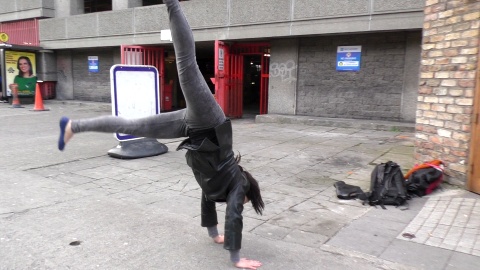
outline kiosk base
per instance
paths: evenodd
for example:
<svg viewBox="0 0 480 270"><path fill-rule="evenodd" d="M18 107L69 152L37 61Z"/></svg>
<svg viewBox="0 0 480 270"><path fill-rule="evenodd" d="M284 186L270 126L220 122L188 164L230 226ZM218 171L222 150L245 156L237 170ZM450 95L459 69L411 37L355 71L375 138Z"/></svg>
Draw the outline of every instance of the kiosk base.
<svg viewBox="0 0 480 270"><path fill-rule="evenodd" d="M34 96L19 96L19 100L21 105L29 105L34 104L35 98ZM6 99L11 106L13 102L13 99L10 95L10 97L6 97Z"/></svg>
<svg viewBox="0 0 480 270"><path fill-rule="evenodd" d="M146 138L142 138L137 140L125 141L121 141L118 146L108 151L108 155L115 158L124 159L133 159L154 156L162 154L168 152L168 147L154 139Z"/></svg>

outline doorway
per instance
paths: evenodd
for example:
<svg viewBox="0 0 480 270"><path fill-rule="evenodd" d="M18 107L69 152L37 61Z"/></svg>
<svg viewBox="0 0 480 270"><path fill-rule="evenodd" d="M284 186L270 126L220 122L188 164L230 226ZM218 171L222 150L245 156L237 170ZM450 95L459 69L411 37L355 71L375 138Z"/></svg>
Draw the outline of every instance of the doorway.
<svg viewBox="0 0 480 270"><path fill-rule="evenodd" d="M216 40L212 51L212 43L196 43L197 64L205 80L216 100L222 108L227 117L233 118L254 117L258 114L266 114L268 110L268 92L270 47L270 43L235 43L229 44ZM174 52L170 48L143 46L129 46L121 45L122 64L145 65L155 66L159 71L161 111L170 111L184 108L186 104L178 82L178 75L176 71L175 57Z"/></svg>
<svg viewBox="0 0 480 270"><path fill-rule="evenodd" d="M246 58L244 62L244 68L243 91L243 117L246 118L254 116L260 113L260 90L261 68L261 57L258 55L249 55L244 57Z"/></svg>
<svg viewBox="0 0 480 270"><path fill-rule="evenodd" d="M150 65L155 67L158 71L158 76L159 86L160 106L162 111L171 110L171 92L165 91L165 89L169 89L167 84L165 82L165 70L164 72L165 65L164 48L159 47L141 46L133 46L121 45L121 64L126 65Z"/></svg>
<svg viewBox="0 0 480 270"><path fill-rule="evenodd" d="M241 118L245 116L253 117L257 114L266 114L268 110L268 90L270 47L270 43L237 43L229 44L223 41L215 40L215 77L211 79L215 82L215 98L224 111L228 118Z"/></svg>

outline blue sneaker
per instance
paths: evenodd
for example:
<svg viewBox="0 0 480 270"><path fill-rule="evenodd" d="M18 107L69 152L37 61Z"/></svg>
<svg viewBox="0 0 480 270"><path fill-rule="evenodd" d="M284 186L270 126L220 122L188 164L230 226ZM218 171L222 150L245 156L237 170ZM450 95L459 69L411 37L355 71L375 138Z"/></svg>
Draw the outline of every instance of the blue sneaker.
<svg viewBox="0 0 480 270"><path fill-rule="evenodd" d="M59 124L60 126L60 135L58 141L58 149L61 151L63 151L65 146L64 138L66 125L68 124L69 120L70 119L66 117L62 117Z"/></svg>

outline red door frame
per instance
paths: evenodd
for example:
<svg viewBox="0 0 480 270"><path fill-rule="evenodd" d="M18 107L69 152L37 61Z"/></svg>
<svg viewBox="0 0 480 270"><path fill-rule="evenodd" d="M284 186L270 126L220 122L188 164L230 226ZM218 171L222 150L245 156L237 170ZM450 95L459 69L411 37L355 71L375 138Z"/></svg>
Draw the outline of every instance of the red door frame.
<svg viewBox="0 0 480 270"><path fill-rule="evenodd" d="M121 45L121 64L128 65L148 65L156 67L158 71L159 77L159 88L161 100L161 111L170 111L172 108L172 98L171 87L166 86L165 80L164 67L164 48L159 47L137 46L133 46ZM166 91L166 89L170 89L170 91Z"/></svg>
<svg viewBox="0 0 480 270"><path fill-rule="evenodd" d="M223 42L215 39L215 58L214 62L215 78L211 80L215 85L215 98L217 102L223 110L227 117L230 110L228 101L229 101L229 91L227 82L227 78L229 73L229 65L230 61L229 52L229 46Z"/></svg>
<svg viewBox="0 0 480 270"><path fill-rule="evenodd" d="M241 118L243 113L243 80L244 74L243 69L244 57L241 55L230 52L230 74L229 85L230 93L228 102L230 110L229 117L236 118Z"/></svg>
<svg viewBox="0 0 480 270"><path fill-rule="evenodd" d="M260 94L260 114L266 114L268 111L268 91L269 69L270 43L237 43L229 46L224 42L216 40L215 43L215 98L224 111L227 116L233 118L238 118L243 116L243 63L244 55L261 55L261 71Z"/></svg>
<svg viewBox="0 0 480 270"><path fill-rule="evenodd" d="M270 49L268 49L268 53L264 53L261 57L261 69L260 90L260 109L259 114L267 114L268 112L268 91L269 77L270 55Z"/></svg>

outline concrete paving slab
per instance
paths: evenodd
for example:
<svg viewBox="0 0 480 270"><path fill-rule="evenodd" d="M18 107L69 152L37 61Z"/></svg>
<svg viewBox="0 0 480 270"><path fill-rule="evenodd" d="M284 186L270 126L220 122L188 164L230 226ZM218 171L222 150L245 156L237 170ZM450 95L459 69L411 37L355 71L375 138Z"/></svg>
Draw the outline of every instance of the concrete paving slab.
<svg viewBox="0 0 480 270"><path fill-rule="evenodd" d="M354 258L358 258L361 260L366 260L372 263L376 266L382 269L408 270L422 269L421 268L403 264L398 263L381 259L376 256L374 256L360 252L347 249L344 249L326 244L320 248L325 251L340 255Z"/></svg>
<svg viewBox="0 0 480 270"><path fill-rule="evenodd" d="M452 252L444 249L427 247L423 245L398 240L394 240L387 248L382 251L380 258L420 268L421 269L431 270L440 269L445 269L447 263L452 255Z"/></svg>
<svg viewBox="0 0 480 270"><path fill-rule="evenodd" d="M24 110L13 110L0 104L0 138L12 138L0 141L2 160L9 162L0 162L2 196L0 202L0 269L234 269L228 260L228 253L209 239L204 228L199 227L200 191L185 161L185 151L174 151L182 139L159 140L171 149L163 155L136 160L121 160L108 157L107 151L119 144L111 134L87 133L77 135L62 153L57 150L58 120L62 115L81 118L110 114L111 108L102 104L85 104L81 102L48 101L49 112L35 113ZM392 256L404 245L413 244L424 246L417 253L427 256L433 246L395 239L424 207L419 203L411 204L408 212L395 209L384 210L362 205L359 201L338 200L333 183L338 180L361 185L367 190L373 163L387 157L406 166L413 161L413 133L393 131L385 127L386 123L369 123L383 128L379 131L360 127L353 121L340 120L340 125L315 126L316 120L304 124L257 123L254 119L233 119L235 148L242 154L242 163L260 182L266 205L264 216L257 216L248 204L244 211L244 238L241 255L257 259L265 263L260 269L418 269L402 257ZM456 266L476 266L478 256L466 254L459 251L442 249L453 254L445 260L444 269L452 269ZM217 204L219 227L223 231L225 204ZM464 234L473 234L475 230L463 222ZM387 229L371 228L370 222L386 225ZM477 199L471 196L455 194L454 198ZM80 245L71 246L72 241L81 241ZM467 240L458 247L466 248ZM478 249L475 242L472 254ZM333 123L331 119L323 123ZM377 252L380 245L382 253Z"/></svg>
<svg viewBox="0 0 480 270"><path fill-rule="evenodd" d="M418 214L402 232L397 238L403 240L435 247L439 247L444 249L453 250L475 256L480 256L480 245L476 246L476 243L480 243L480 197L476 198L462 198L447 196L436 196L428 199L425 205ZM407 239L401 236L405 233L409 233L416 236L411 239Z"/></svg>
<svg viewBox="0 0 480 270"><path fill-rule="evenodd" d="M392 122L382 121L376 121L357 119L356 118L354 122L350 119L326 118L321 118L306 116L278 115L279 114L267 114L263 115L257 115L256 121L263 123L268 123L301 124L310 125L331 126L345 128L349 128L354 127L358 129L388 130L389 131L406 131L413 132L414 128L414 124L404 123L398 123L392 124Z"/></svg>
<svg viewBox="0 0 480 270"><path fill-rule="evenodd" d="M458 252L452 252L452 254L445 268L446 270L463 269L480 269L480 260L476 257L473 255L469 255L464 253Z"/></svg>
<svg viewBox="0 0 480 270"><path fill-rule="evenodd" d="M28 172L4 170L2 172L2 179L0 182L0 189L2 192L2 196L0 196L0 214L11 214L27 212L31 209L47 207L66 200L78 199L93 193L80 191L70 188L70 185L53 181L37 175Z"/></svg>

